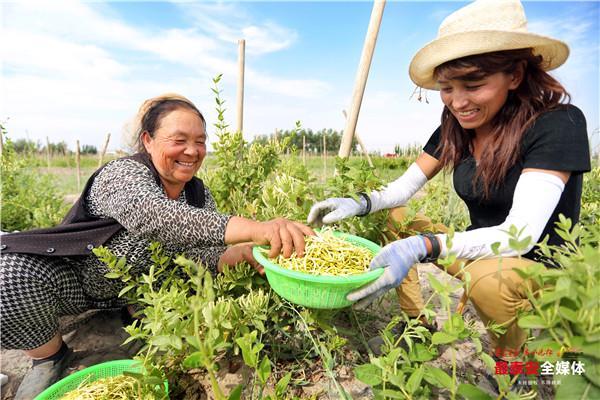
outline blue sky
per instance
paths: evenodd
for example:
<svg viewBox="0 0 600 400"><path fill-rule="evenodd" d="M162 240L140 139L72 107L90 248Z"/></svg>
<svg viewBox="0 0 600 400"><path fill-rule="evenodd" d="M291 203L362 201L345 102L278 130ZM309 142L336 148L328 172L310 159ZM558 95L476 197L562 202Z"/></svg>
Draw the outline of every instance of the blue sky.
<svg viewBox="0 0 600 400"><path fill-rule="evenodd" d="M0 53L2 64L0 87L0 120L5 122L11 137L45 141L47 135L52 142L64 140L74 149L75 140L100 147L107 132L112 132L111 149L126 148L128 123L143 100L164 92L178 92L192 99L204 113L210 124L215 121L214 100L210 90L212 77L223 72L222 89L228 110L226 117L231 126L235 126L238 39L246 39L244 134L248 140L257 134L271 133L276 129L291 129L299 119L303 126L315 130L323 128L344 129L342 110L349 108L357 69L373 3L364 1L342 2L86 2L64 1L42 2L18 1L0 3L2 22ZM358 122L357 130L370 150L392 152L395 145L423 144L438 124L441 107L438 92L427 92L429 104L411 99L414 87L407 74L409 61L420 47L434 38L443 18L468 2L387 1ZM562 39L571 46L571 55L566 64L553 72L572 95L572 102L584 110L594 146L598 147L599 107L599 70L600 2L551 2L525 1L524 5L530 31ZM209 138L214 129L209 126Z"/></svg>

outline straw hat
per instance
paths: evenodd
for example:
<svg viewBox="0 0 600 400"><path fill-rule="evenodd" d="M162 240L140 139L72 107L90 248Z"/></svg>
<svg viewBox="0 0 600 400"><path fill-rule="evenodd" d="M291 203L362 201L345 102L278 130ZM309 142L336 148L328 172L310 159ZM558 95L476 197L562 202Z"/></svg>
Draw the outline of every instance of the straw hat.
<svg viewBox="0 0 600 400"><path fill-rule="evenodd" d="M563 64L569 55L569 48L564 42L551 38L527 32L527 22L523 7L519 0L477 0L449 15L441 24L436 39L426 45L416 53L411 62L409 69L410 77L418 86L429 89L438 89L433 72L436 67L448 61L471 55L480 54L497 51L527 48L533 48L533 53L543 57L543 66L545 70L551 70Z"/></svg>

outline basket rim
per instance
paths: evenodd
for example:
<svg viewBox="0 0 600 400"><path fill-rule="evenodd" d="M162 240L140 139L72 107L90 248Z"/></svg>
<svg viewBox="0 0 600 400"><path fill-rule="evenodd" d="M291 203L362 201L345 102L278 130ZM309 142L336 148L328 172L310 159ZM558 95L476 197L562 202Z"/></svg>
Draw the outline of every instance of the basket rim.
<svg viewBox="0 0 600 400"><path fill-rule="evenodd" d="M259 246L255 245L252 250L254 258L265 268L268 278L268 273L270 272L290 278L298 280L316 283L325 283L333 285L339 284L358 283L366 283L375 279L385 272L383 268L378 269L359 274L344 276L316 275L287 269L274 263L262 254L261 249L268 249L268 246ZM334 235L358 244L362 245L370 250L377 248L377 251L374 251L374 256L381 248L379 245L367 239L354 235L337 231L333 231Z"/></svg>
<svg viewBox="0 0 600 400"><path fill-rule="evenodd" d="M79 371L73 373L61 379L50 386L36 396L34 400L44 400L64 386L74 381L85 379L85 376L89 375L99 369L121 366L126 366L128 371L136 372L136 370L141 370L142 366L142 362L132 359L122 359L120 360L113 360L89 366Z"/></svg>

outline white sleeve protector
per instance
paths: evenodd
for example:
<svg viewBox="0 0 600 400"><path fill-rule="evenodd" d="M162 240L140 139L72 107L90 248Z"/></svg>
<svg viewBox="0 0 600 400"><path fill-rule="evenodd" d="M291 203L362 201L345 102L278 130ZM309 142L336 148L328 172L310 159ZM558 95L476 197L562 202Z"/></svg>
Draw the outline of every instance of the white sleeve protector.
<svg viewBox="0 0 600 400"><path fill-rule="evenodd" d="M394 208L405 204L428 180L424 173L416 163L412 163L404 174L394 181L388 184L385 188L380 191L374 191L369 194L371 201L371 212L375 212L384 209Z"/></svg>
<svg viewBox="0 0 600 400"><path fill-rule="evenodd" d="M451 253L456 254L457 258L469 259L501 257L512 257L529 252L540 239L542 233L561 197L565 185L559 177L551 174L540 172L526 172L521 174L514 191L512 207L505 221L501 224L496 226L476 229L469 231L455 233L452 240L452 247L448 250L445 234L437 235L441 243L441 252L440 257L444 257ZM531 237L530 246L519 253L509 247L509 236L507 232L512 225L523 231L519 236L519 240ZM498 256L494 254L491 247L496 242L500 243Z"/></svg>

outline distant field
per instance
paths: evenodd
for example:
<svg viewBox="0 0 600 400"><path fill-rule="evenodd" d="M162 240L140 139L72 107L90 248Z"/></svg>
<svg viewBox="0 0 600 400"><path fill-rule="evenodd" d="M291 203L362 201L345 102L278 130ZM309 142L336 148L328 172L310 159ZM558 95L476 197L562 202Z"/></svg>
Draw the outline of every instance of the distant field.
<svg viewBox="0 0 600 400"><path fill-rule="evenodd" d="M55 178L57 192L62 196L78 194L88 179L98 167L98 157L94 155L86 155L81 157L81 188L77 188L76 164L74 156L59 156L51 158L50 168L47 167L47 159L43 156L36 157L32 168L42 174L51 173ZM372 160L380 177L386 181L390 181L398 177L405 169L408 161L402 158L390 159L378 156L371 156ZM335 156L328 156L325 163L322 156L306 156L306 165L313 176L322 181L325 176L333 176L335 165ZM209 169L216 165L216 159L209 154L204 161L202 168ZM357 164L367 159L361 156L351 157L350 162ZM287 157L294 157L298 163L303 163L302 156L283 156ZM104 157L104 163L117 157Z"/></svg>

